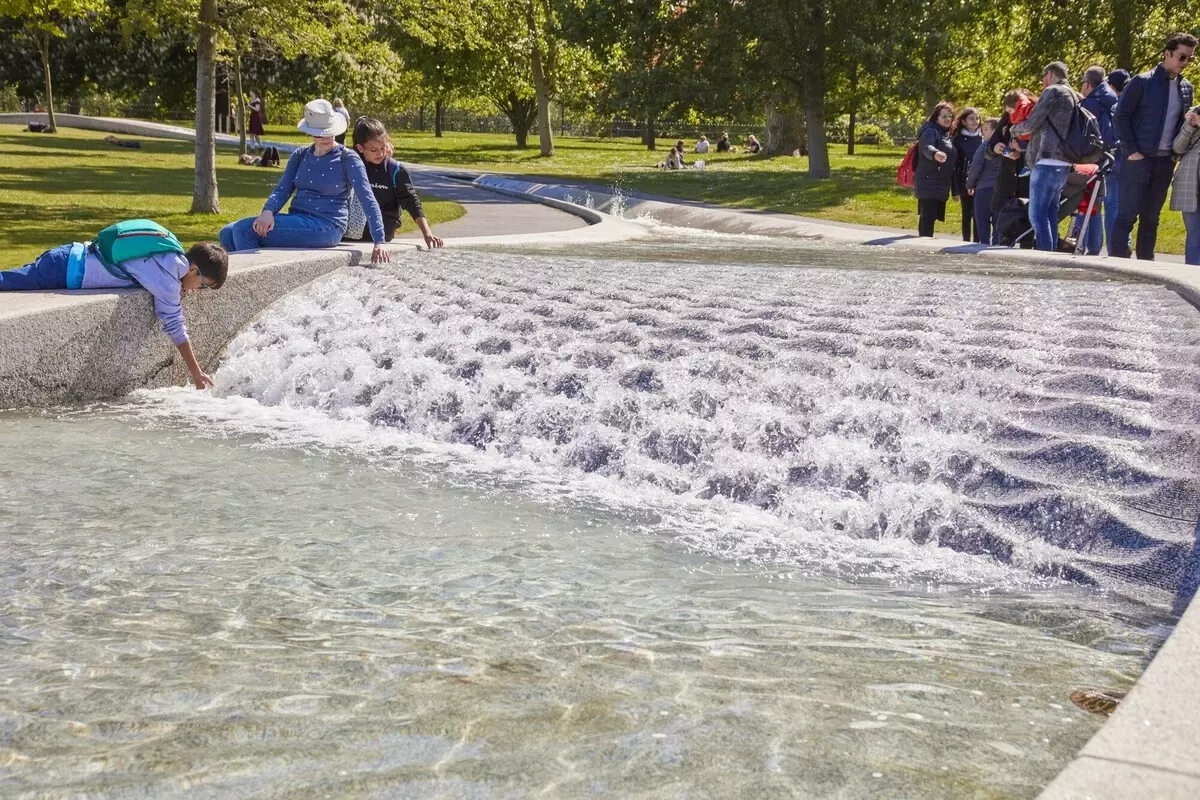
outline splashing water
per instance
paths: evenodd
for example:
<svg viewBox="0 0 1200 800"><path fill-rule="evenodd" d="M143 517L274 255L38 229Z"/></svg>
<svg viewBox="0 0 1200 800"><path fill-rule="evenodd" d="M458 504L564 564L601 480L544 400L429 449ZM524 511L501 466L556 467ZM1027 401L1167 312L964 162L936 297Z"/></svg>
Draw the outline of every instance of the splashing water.
<svg viewBox="0 0 1200 800"><path fill-rule="evenodd" d="M1194 310L1168 289L1141 284L700 264L667 264L445 252L385 270L348 269L287 298L235 340L218 375L219 391L406 435L410 441L450 444L479 453L479 461L521 470L659 514L705 552L741 559L817 561L852 571L886 571L896 551L969 554L969 560L1113 588L1160 605L1175 591L1191 546L1198 402L1200 327Z"/></svg>

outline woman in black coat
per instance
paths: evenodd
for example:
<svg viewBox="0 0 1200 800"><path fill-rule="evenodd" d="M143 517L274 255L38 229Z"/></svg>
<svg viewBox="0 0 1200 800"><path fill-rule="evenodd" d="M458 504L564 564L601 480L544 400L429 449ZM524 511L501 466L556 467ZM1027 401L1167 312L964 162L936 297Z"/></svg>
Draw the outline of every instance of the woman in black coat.
<svg viewBox="0 0 1200 800"><path fill-rule="evenodd" d="M946 204L952 189L955 164L955 149L950 136L950 131L954 118L954 109L951 103L942 102L935 107L927 120L921 127L918 135L917 160L914 178L914 189L918 204L919 221L918 225L919 235L925 237L933 237L935 221L944 221Z"/></svg>
<svg viewBox="0 0 1200 800"><path fill-rule="evenodd" d="M952 192L961 202L963 242L979 242L979 234L976 229L973 233L974 213L974 199L966 190L966 180L972 159L983 142L980 115L976 109L968 107L959 112L951 132L953 144L955 148L955 166Z"/></svg>

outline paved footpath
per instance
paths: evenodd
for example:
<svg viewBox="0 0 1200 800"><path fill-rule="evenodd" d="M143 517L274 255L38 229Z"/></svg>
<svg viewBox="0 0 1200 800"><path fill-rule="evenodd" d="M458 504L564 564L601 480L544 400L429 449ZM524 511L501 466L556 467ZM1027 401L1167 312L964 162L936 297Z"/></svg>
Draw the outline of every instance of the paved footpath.
<svg viewBox="0 0 1200 800"><path fill-rule="evenodd" d="M449 177L432 167L406 164L419 193L461 203L467 211L461 219L433 226L435 234L444 239L452 238L552 232L587 227L586 221L574 215L538 203L506 196L474 186L468 181ZM397 238L401 240L421 239L419 231L413 231Z"/></svg>

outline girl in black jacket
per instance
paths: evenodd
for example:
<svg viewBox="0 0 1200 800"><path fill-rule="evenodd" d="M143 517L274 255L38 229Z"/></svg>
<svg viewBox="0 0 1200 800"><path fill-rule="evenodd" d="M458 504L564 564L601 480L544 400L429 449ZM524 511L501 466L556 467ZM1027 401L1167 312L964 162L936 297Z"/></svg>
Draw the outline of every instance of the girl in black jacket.
<svg viewBox="0 0 1200 800"><path fill-rule="evenodd" d="M955 166L952 193L961 200L962 233L964 242L979 242L979 233L977 229L972 232L974 217L974 199L965 189L966 180L972 159L983 142L980 115L976 109L968 107L959 112L951 132L952 142L955 149Z"/></svg>
<svg viewBox="0 0 1200 800"><path fill-rule="evenodd" d="M953 104L943 102L935 106L927 121L920 128L917 147L917 161L914 178L914 190L918 203L919 222L918 226L919 236L933 237L935 221L944 221L946 203L951 193L955 163L955 149L950 137L950 131L954 118Z"/></svg>
<svg viewBox="0 0 1200 800"><path fill-rule="evenodd" d="M444 242L433 234L410 177L404 167L392 157L392 146L384 126L380 121L363 116L356 121L353 132L354 149L362 156L369 182L382 214L386 241L391 241L400 225L402 210L407 211L414 220L429 248L441 247ZM364 232L364 222L356 213L352 202L349 222L343 240L356 241L370 240L369 232Z"/></svg>

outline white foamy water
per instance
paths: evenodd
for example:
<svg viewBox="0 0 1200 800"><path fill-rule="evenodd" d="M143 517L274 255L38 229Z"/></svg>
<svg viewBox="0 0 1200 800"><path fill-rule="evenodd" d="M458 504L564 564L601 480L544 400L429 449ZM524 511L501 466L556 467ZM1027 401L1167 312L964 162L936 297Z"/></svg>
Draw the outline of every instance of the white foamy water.
<svg viewBox="0 0 1200 800"><path fill-rule="evenodd" d="M563 487L657 515L684 540L715 556L830 568L857 575L922 574L971 580L1047 575L1119 589L1160 605L1170 599L1193 543L1200 330L1195 311L1166 288L1138 284L814 268L829 256L798 250L794 269L446 252L381 270L346 270L287 298L236 339L218 374L220 400L176 394L171 401L238 426L353 440L355 447L379 447L384 440L456 453L460 464L543 486ZM260 407L320 414L286 420Z"/></svg>

